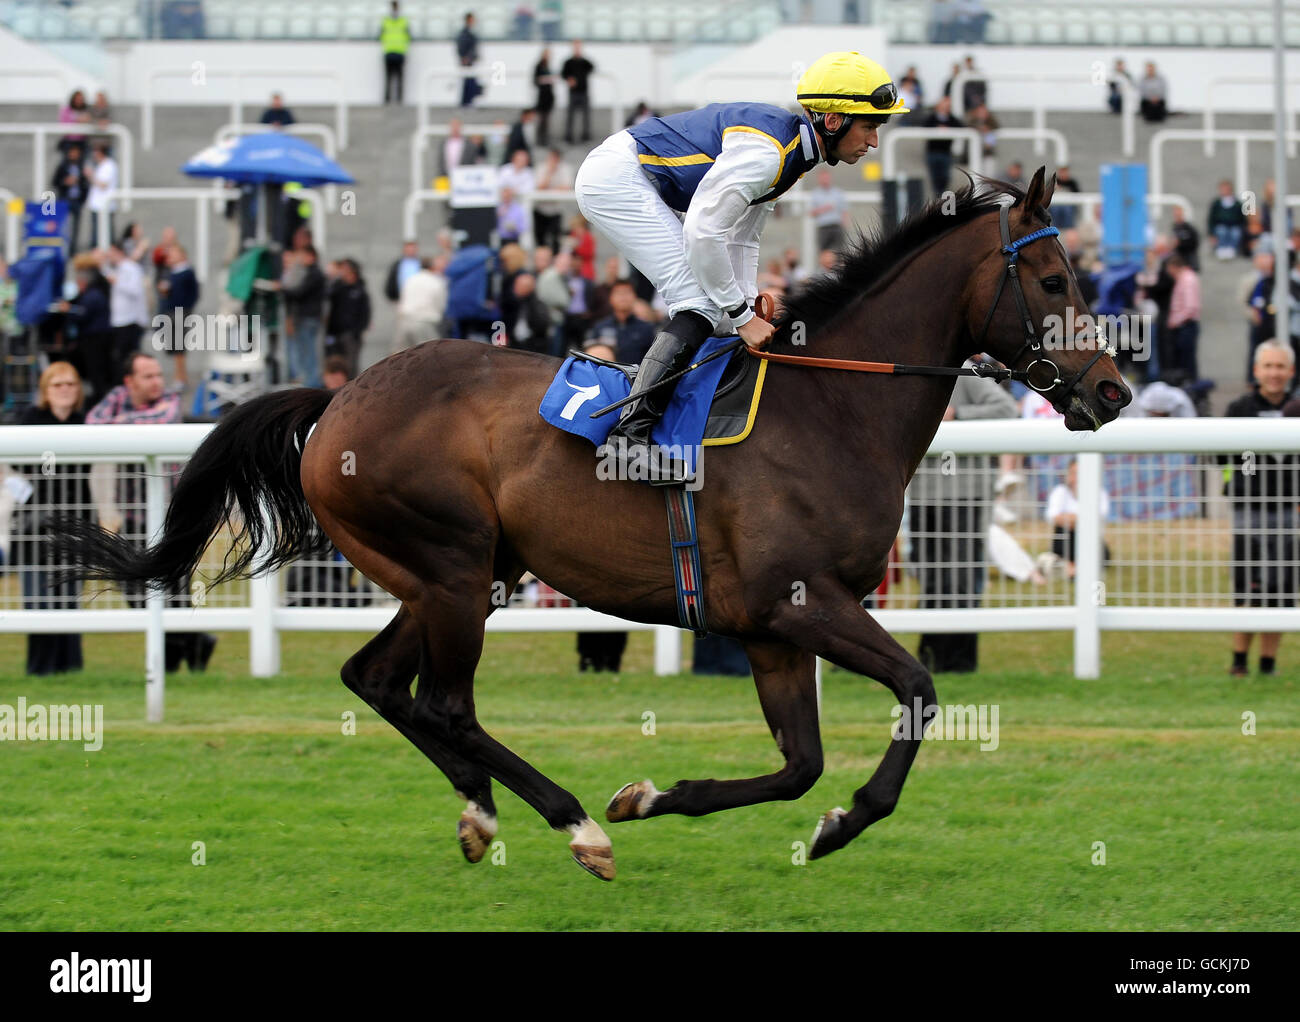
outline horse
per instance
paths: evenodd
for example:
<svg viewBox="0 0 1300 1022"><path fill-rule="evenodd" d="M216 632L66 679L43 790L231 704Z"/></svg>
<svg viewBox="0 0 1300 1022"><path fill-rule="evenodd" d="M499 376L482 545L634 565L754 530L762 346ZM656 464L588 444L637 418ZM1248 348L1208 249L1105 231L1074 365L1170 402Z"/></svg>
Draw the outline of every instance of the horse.
<svg viewBox="0 0 1300 1022"><path fill-rule="evenodd" d="M342 682L439 767L466 805L456 831L465 859L479 862L498 831L492 779L519 795L568 840L574 860L602 880L616 876L611 841L575 797L489 735L475 713L474 685L487 619L526 571L595 610L640 622L679 624L663 495L636 482L598 477L590 443L546 425L536 411L560 364L552 356L445 338L390 356L335 392L304 388L265 395L229 410L200 445L180 477L158 540L144 550L89 523L67 522L59 541L62 555L82 576L173 589L185 583L217 530L231 528L236 541L213 584L282 566L330 540L355 567L401 603L391 622L343 665ZM752 431L744 443L710 450L706 484L695 496L709 630L740 640L751 665L761 707L783 764L758 778L681 780L662 792L649 780L625 785L606 806L607 823L674 814L692 816L805 795L823 771L815 677L816 657L884 684L905 707L938 705L930 673L864 610L863 600L882 580L903 512L904 492L943 419L958 368L971 353L985 352L1020 372L1061 412L1070 430L1095 429L1114 418L1132 397L1104 345L1042 346L1034 325L1087 306L1047 212L1056 183L1040 168L1026 189L985 179L934 201L885 237L858 238L831 275L806 283L788 297L767 353L784 358L810 354L854 362L873 355L939 368L950 375L893 375L771 364ZM813 860L834 852L894 810L922 737L899 733L851 804L821 816L808 853Z"/></svg>

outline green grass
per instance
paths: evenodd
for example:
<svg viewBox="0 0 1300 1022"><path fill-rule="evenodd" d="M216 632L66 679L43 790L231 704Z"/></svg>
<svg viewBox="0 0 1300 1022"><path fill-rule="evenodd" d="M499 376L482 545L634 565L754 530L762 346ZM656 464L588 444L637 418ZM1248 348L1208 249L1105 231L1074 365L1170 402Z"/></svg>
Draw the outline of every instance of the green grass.
<svg viewBox="0 0 1300 1022"><path fill-rule="evenodd" d="M145 725L140 637L86 636L87 671L51 680L22 676L22 638L0 637L0 703L102 702L107 717L103 750L88 754L76 743L0 743L0 928L25 930L462 929L539 930L676 929L1296 929L1300 908L1293 872L1300 827L1294 767L1300 734L1295 644L1284 641L1278 678L1229 681L1226 636L1106 634L1103 680L1073 681L1066 634L985 636L980 674L937 678L940 703L999 704L1000 747L983 753L973 741L923 745L896 813L826 860L795 866L794 842L807 842L821 812L850 800L886 751L892 699L880 685L838 671L826 673L824 703L825 775L805 798L691 819L673 817L609 826L620 876L604 885L570 862L566 842L521 801L497 786L505 865L464 863L453 833L462 805L433 765L338 683L337 669L364 636L285 635L283 676L249 679L245 639L224 635L208 675L169 675L165 724ZM491 635L479 676L479 712L489 731L576 795L599 820L608 797L625 782L650 776L662 789L682 777L737 777L769 772L779 761L749 680L652 676L649 635L633 634L623 675L578 676L571 635ZM357 735L341 734L345 710L357 713ZM1257 716L1257 735L1240 732L1245 710ZM207 865L191 865L195 841L205 842ZM642 735L642 713L655 713L657 734ZM1105 842L1107 865L1091 864L1097 841Z"/></svg>

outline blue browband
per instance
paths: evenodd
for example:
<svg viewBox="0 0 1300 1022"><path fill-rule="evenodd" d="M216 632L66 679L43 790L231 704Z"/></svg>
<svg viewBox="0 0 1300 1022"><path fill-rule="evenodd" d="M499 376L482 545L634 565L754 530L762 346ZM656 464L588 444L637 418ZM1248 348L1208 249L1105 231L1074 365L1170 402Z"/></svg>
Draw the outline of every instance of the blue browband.
<svg viewBox="0 0 1300 1022"><path fill-rule="evenodd" d="M1019 249L1032 242L1046 237L1059 236L1059 230L1053 226L1049 226L1022 237L1002 247L1002 251L1008 255L1010 260L1015 260L1018 256Z"/></svg>

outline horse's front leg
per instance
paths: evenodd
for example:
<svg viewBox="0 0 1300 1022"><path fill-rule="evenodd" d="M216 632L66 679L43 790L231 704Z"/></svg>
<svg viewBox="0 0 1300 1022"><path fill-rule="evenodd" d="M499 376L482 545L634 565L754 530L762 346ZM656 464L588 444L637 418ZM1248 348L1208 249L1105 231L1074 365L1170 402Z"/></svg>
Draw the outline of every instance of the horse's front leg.
<svg viewBox="0 0 1300 1022"><path fill-rule="evenodd" d="M815 656L785 643L751 642L745 644L763 711L786 765L774 773L741 780L682 780L662 793L648 780L627 785L616 794L606 810L607 819L614 822L671 814L698 816L722 810L776 800L794 800L807 793L822 772L822 754L818 725L815 683Z"/></svg>
<svg viewBox="0 0 1300 1022"><path fill-rule="evenodd" d="M851 593L835 582L809 585L806 602L797 606L783 601L772 614L770 625L776 633L839 666L884 683L909 711L920 704L925 720L936 700L932 679L927 670L863 609ZM921 724L917 721L915 727L898 729L877 769L866 784L854 793L852 810L834 809L822 816L813 838L809 858L819 858L844 846L867 827L893 812L921 741Z"/></svg>

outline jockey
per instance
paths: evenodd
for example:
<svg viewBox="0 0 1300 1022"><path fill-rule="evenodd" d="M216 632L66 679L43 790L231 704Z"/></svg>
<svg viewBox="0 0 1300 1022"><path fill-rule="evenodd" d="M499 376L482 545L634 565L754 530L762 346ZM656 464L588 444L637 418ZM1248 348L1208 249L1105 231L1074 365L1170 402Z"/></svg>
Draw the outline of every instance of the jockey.
<svg viewBox="0 0 1300 1022"><path fill-rule="evenodd" d="M653 479L664 484L686 481L681 463L662 464L651 443L650 431L670 403L673 385L649 390L657 381L685 369L702 343L712 335L737 332L750 347L761 348L773 335L773 326L753 314L761 233L776 199L819 162L853 164L878 144L877 129L893 115L909 112L885 69L855 52L835 52L821 57L801 76L796 89L799 114L771 104L746 102L724 103L646 121L612 135L588 155L575 176L575 191L580 212L660 291L670 313L641 364L631 395L640 399L628 405L609 439L624 438L627 448L648 447Z"/></svg>

